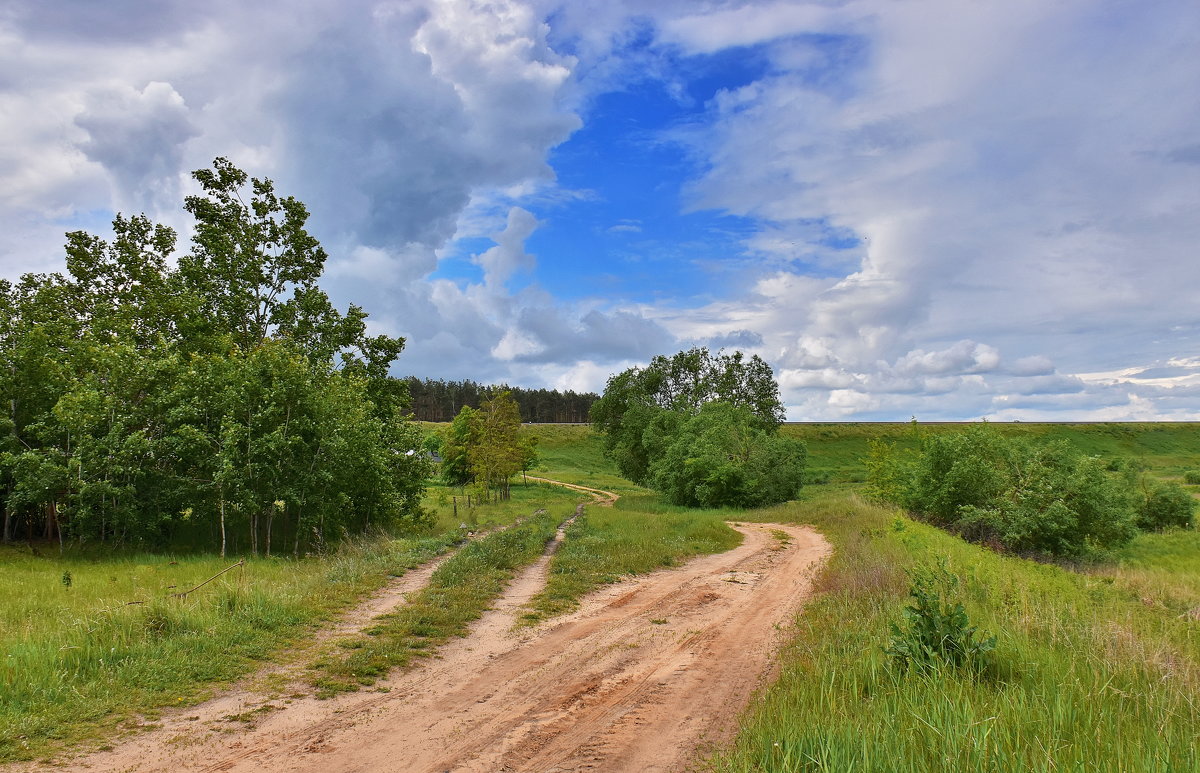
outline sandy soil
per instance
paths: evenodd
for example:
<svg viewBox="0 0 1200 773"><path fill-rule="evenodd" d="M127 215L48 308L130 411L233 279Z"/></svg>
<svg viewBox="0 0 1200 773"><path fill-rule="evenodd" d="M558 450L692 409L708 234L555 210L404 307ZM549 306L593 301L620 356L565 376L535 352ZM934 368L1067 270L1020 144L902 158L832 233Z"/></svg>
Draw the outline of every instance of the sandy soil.
<svg viewBox="0 0 1200 773"><path fill-rule="evenodd" d="M810 528L767 524L734 525L746 538L739 548L608 587L586 598L580 611L533 629L511 630L521 607L543 586L551 551L515 579L497 605L475 624L469 636L444 646L440 657L381 683L379 689L323 701L297 694L271 701L251 692L235 692L163 720L162 726L129 739L115 749L72 761L58 769L86 771L481 771L681 771L708 748L728 740L749 697L773 674L773 656L792 616L810 592L812 575L831 550L823 538Z"/></svg>

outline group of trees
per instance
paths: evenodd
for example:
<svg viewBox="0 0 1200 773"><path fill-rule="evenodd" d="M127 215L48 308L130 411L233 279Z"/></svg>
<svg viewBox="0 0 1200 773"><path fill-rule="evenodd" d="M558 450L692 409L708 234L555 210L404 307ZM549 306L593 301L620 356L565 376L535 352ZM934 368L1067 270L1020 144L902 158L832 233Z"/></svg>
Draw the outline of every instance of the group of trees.
<svg viewBox="0 0 1200 773"><path fill-rule="evenodd" d="M410 377L406 380L414 417L421 421L443 422L452 420L463 407L478 408L482 402L504 392L508 392L517 405L524 421L534 423L587 423L591 406L598 398L597 394L543 389L526 389L504 385L496 386L485 386L471 380L447 381Z"/></svg>
<svg viewBox="0 0 1200 773"><path fill-rule="evenodd" d="M610 378L602 397L592 406L591 422L604 436L606 451L626 478L661 492L672 502L679 505L753 507L794 499L801 486L807 451L801 442L781 437L776 433L784 415L777 384L769 365L756 355L748 359L740 352L714 354L705 348L694 348L669 357L658 355L644 368L632 368Z"/></svg>
<svg viewBox="0 0 1200 773"><path fill-rule="evenodd" d="M184 208L196 221L190 251L171 265L177 234L143 216L115 217L111 242L83 232L67 234L66 274L26 275L17 283L0 282L0 487L4 542L23 537L166 545L187 543L228 550L269 553L283 543L292 554L355 531L421 519L419 500L430 462L419 449L421 433L400 416L406 405L403 384L386 375L404 340L365 334L366 313L354 305L339 313L318 285L327 254L305 228L308 212L294 197L278 197L270 180L252 179L223 158L194 174L204 193L186 198Z"/></svg>
<svg viewBox="0 0 1200 773"><path fill-rule="evenodd" d="M1013 551L1079 558L1125 544L1140 530L1158 530L1172 526L1192 528L1195 500L1178 484L1152 482L1127 463L1086 456L1065 441L1034 444L1006 438L984 423L958 433L923 436L916 451L903 451L883 442L874 443L869 460L869 489L875 497L901 506L971 539Z"/></svg>
<svg viewBox="0 0 1200 773"><path fill-rule="evenodd" d="M477 409L465 405L439 438L442 461L441 470L443 478L449 485L464 486L474 482L483 498L488 499L494 494L501 499L509 499L511 478L518 472L528 471L537 461L537 437L523 433L518 405L509 392L505 391L488 400L484 400Z"/></svg>

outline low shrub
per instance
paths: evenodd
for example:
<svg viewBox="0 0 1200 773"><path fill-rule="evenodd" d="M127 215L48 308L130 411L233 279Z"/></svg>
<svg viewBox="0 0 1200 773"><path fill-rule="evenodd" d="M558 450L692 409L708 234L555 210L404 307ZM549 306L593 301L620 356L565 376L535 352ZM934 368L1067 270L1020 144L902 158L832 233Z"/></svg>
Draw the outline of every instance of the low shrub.
<svg viewBox="0 0 1200 773"><path fill-rule="evenodd" d="M987 655L995 649L997 637L977 638L977 628L971 625L963 604L953 599L959 583L958 577L949 571L944 559L932 564L920 564L909 571L910 594L916 602L904 608L904 625L891 623L892 639L884 651L901 670L915 669L924 670L948 666L980 673L985 668Z"/></svg>

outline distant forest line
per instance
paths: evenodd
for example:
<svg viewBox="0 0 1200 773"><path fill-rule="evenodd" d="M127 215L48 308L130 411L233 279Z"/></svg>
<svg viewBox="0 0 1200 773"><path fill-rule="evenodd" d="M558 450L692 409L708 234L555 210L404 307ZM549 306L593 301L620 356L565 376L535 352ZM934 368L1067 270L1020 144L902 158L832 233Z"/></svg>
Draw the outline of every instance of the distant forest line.
<svg viewBox="0 0 1200 773"><path fill-rule="evenodd" d="M484 385L471 380L447 381L410 377L404 380L408 387L414 418L421 421L450 422L464 406L477 410L481 402L505 391L509 392L518 405L522 421L529 423L587 423L592 404L600 397L596 394L544 389L527 389L505 385Z"/></svg>

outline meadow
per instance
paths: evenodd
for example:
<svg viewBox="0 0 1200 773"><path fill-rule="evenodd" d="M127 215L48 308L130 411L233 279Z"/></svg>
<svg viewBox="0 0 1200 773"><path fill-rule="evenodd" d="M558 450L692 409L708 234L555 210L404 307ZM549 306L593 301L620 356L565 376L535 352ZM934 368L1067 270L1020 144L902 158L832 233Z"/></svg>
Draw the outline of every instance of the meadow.
<svg viewBox="0 0 1200 773"><path fill-rule="evenodd" d="M462 522L477 530L507 525L542 509L561 519L570 514L581 497L557 486L514 486L509 501L468 509L461 494L457 521L452 513L455 491L432 485L427 494L427 507L436 514L436 524L426 532L397 539L384 535L347 542L327 554L301 558L246 558L243 566L211 555L109 554L93 550L58 552L56 546L15 546L0 548L0 581L5 589L0 606L0 761L44 756L69 745L151 722L163 707L194 704L269 660L284 661L298 657L309 634L388 580L454 547L462 538ZM226 569L225 573L182 598L172 595L192 589ZM475 615L487 600L474 600Z"/></svg>
<svg viewBox="0 0 1200 773"><path fill-rule="evenodd" d="M758 511L698 510L664 505L654 494L622 480L603 456L601 440L587 426L528 426L540 441L537 475L617 492L623 497L612 508L588 507L550 563L548 586L530 602L523 623L532 624L574 608L583 594L603 584L731 547L741 539L725 519L813 524L834 544L836 552L818 581L818 594L797 618L775 682L748 708L735 741L704 763L718 771L1194 770L1200 678L1200 532L1145 534L1098 564L1048 565L991 552L861 497L869 440L916 443L916 432L954 432L955 425L786 424L783 431L807 442L812 482L795 502ZM407 610L383 619L367 635L319 656L312 689L327 693L354 688L431 651L478 616L514 572L536 558L554 528L579 502L578 494L547 485L516 483L511 501L467 509L463 491L432 485L424 498L437 523L424 534L353 542L325 556L251 560L181 599L171 598L230 566L210 556L67 554L16 546L0 552L0 579L10 591L0 603L0 759L28 759L154 719L165 706L192 704L265 661L306 656L296 644L366 593L461 541L462 526L483 532L547 510L515 530L494 533L454 555ZM981 671L899 669L885 653L909 596L910 570L942 561L959 581L946 600L962 603L972 625L998 641ZM1178 481L1200 467L1200 424L1064 425L1004 424L1000 431L1038 439L1064 437L1090 454L1134 458L1154 476Z"/></svg>

